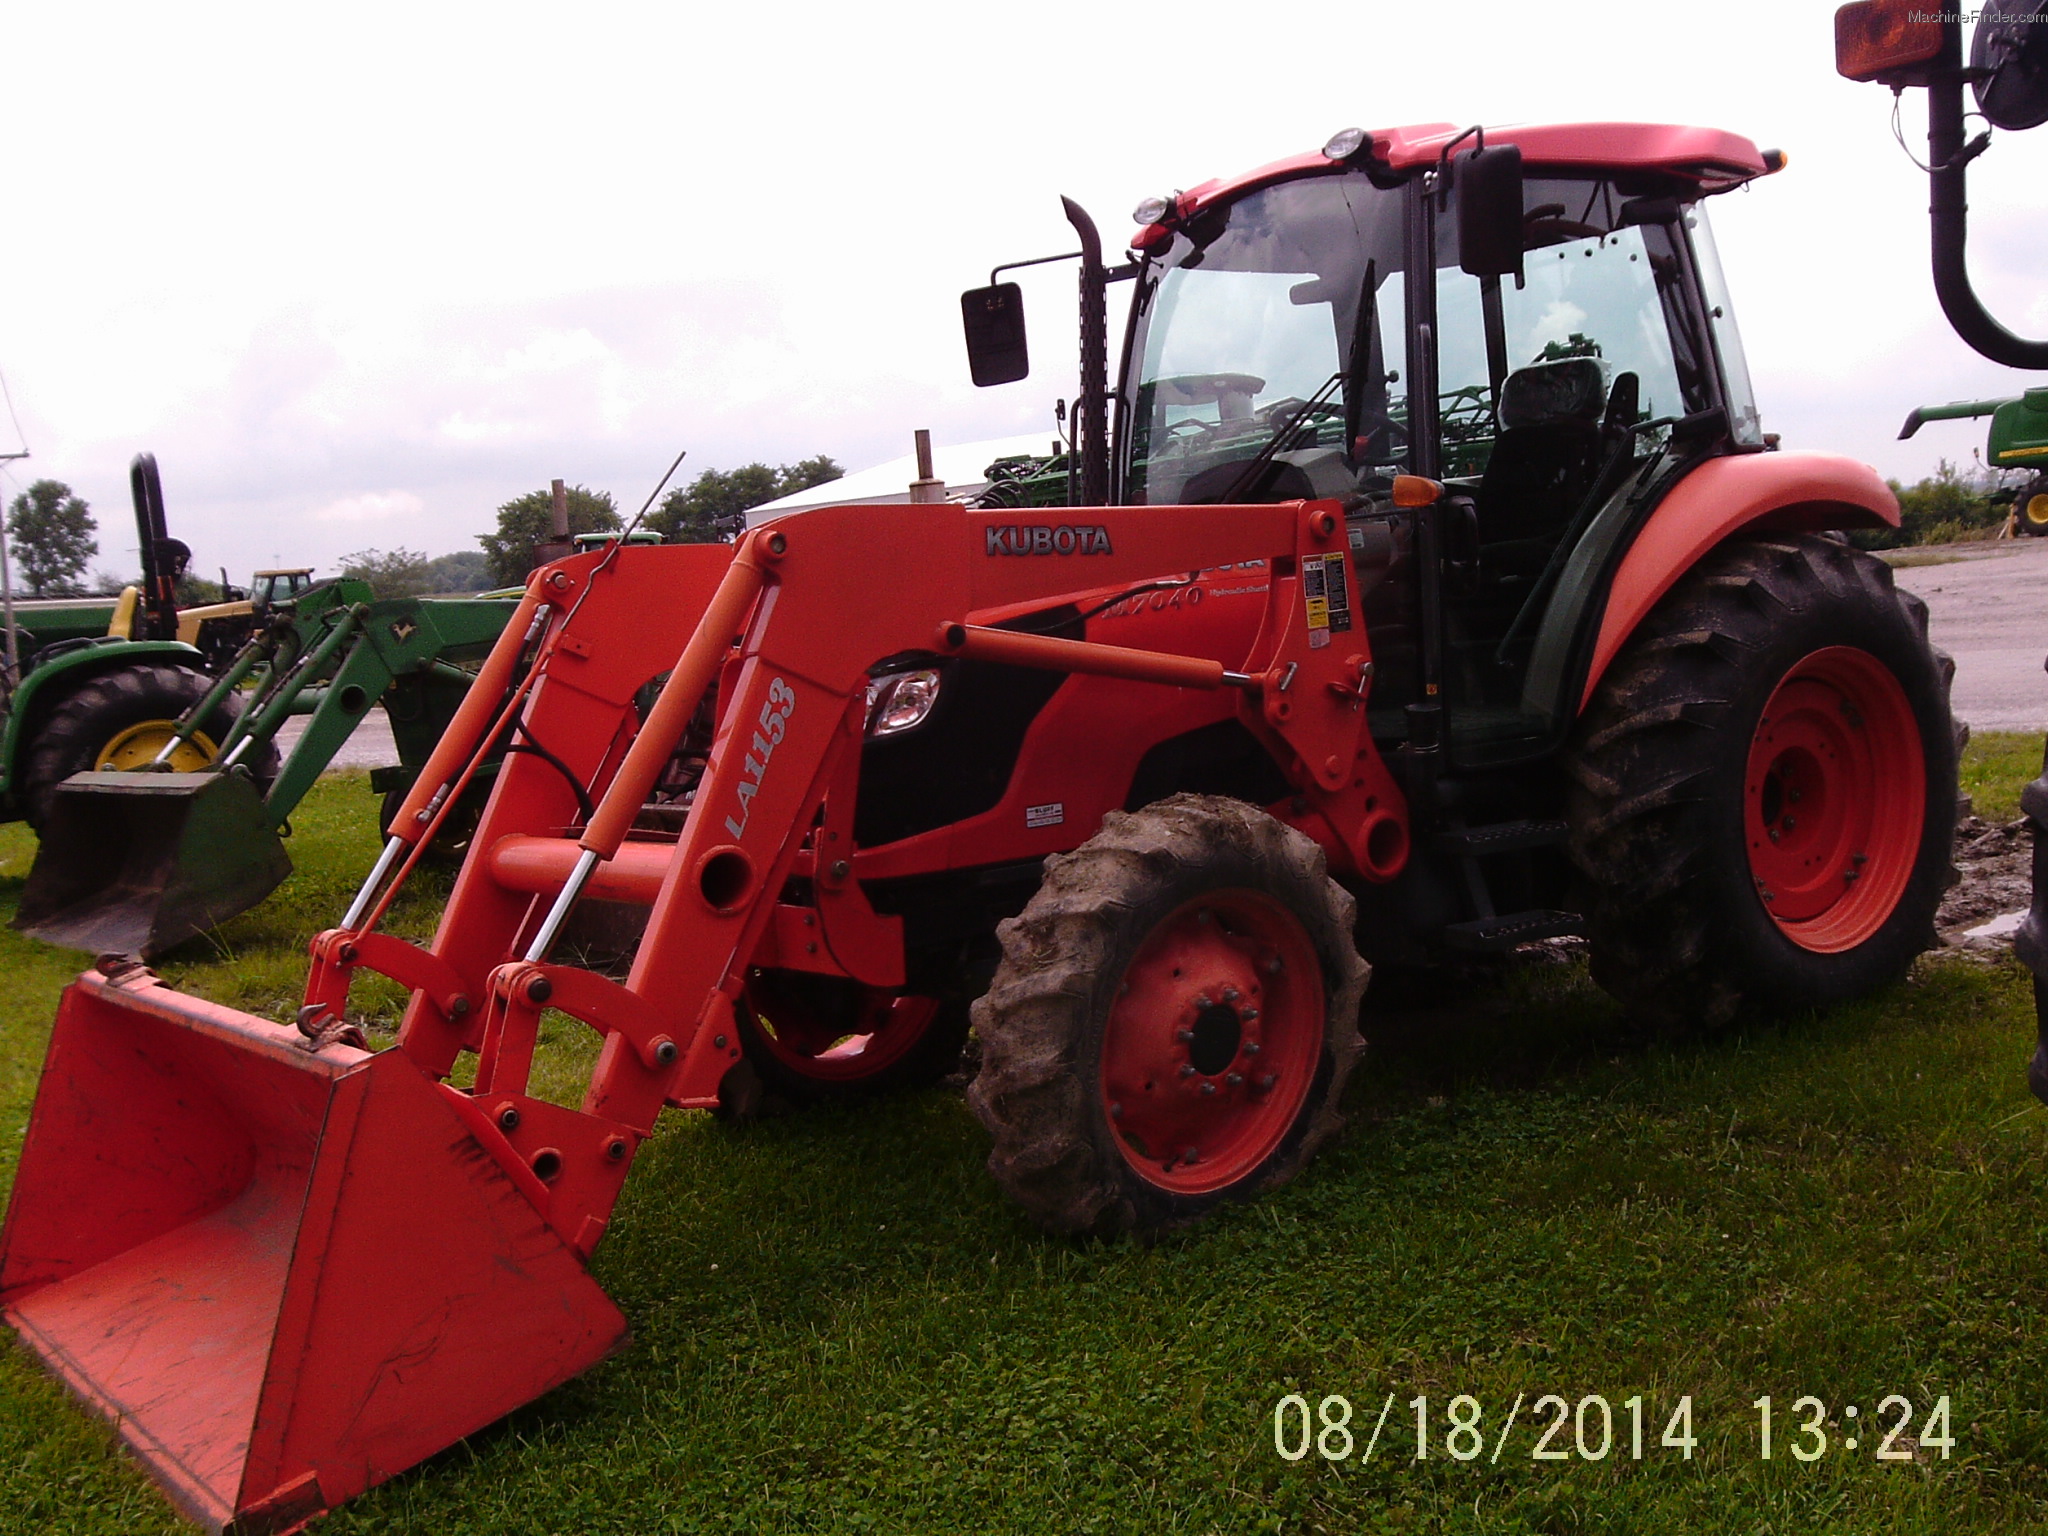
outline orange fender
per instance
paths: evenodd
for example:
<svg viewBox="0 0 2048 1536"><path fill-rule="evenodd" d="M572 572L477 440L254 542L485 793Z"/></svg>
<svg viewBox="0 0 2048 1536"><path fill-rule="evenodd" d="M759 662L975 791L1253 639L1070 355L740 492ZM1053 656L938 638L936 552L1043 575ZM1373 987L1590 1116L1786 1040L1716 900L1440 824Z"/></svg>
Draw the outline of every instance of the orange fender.
<svg viewBox="0 0 2048 1536"><path fill-rule="evenodd" d="M1841 455L1812 452L1763 452L1713 458L1693 470L1655 509L1625 556L1610 588L1580 706L1583 711L1613 658L1656 603L1713 548L1738 533L1749 531L1809 531L1900 525L1900 511L1893 493L1872 467Z"/></svg>

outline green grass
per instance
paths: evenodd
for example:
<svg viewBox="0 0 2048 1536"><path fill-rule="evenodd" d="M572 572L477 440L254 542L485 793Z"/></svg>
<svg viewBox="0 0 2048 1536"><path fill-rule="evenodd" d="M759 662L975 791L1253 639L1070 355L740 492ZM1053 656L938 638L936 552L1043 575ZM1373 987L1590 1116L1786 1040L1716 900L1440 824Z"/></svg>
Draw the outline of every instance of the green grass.
<svg viewBox="0 0 2048 1536"><path fill-rule="evenodd" d="M1425 1007L1378 1004L1343 1139L1293 1186L1156 1246L1052 1242L1028 1228L983 1172L984 1137L958 1096L934 1091L858 1113L813 1113L734 1130L699 1114L671 1114L640 1157L594 1271L633 1322L635 1343L612 1361L348 1506L320 1528L333 1533L982 1532L2019 1532L2048 1525L2047 1116L2021 1082L2033 1030L2028 978L2017 967L1929 961L1903 986L1827 1017L1675 1046L1638 1042L1577 965L1449 985ZM180 1530L124 1455L16 1350L0 1355L0 1530L141 1533ZM324 780L298 816L296 882L227 932L225 951L165 966L181 986L271 1014L295 1003L304 934L336 914L373 850L372 802L357 779ZM1837 1420L1896 1391L1924 1413L1946 1394L1957 1444L1949 1460L1880 1466L1871 1439L1807 1465L1791 1458L1792 1398L1816 1393ZM71 961L0 931L0 1135L17 1147L51 1013ZM1648 1400L1643 1460L1533 1462L1532 1407L1544 1393ZM1372 1462L1285 1461L1274 1451L1274 1408L1285 1393L1349 1398L1358 1452L1390 1392L1396 1400ZM1478 1399L1486 1454L1468 1464L1444 1456L1445 1404L1458 1392ZM2035 771L2017 742L1975 747L1980 806ZM1699 1446L1689 1463L1656 1442L1677 1396L1691 1394ZM0 908L11 908L31 847L18 828L0 832ZM588 1048L566 1033L545 1049L552 1080L566 1085ZM1777 1455L1757 1459L1752 1398L1777 1400ZM1409 1397L1432 1400L1431 1457L1417 1462ZM1522 1410L1497 1466L1487 1456L1516 1396ZM422 898L399 919L418 932L434 915Z"/></svg>
<svg viewBox="0 0 2048 1536"><path fill-rule="evenodd" d="M1974 732L1964 752L1959 775L1961 789L1973 799L1975 814L1990 823L2008 822L2020 816L2019 793L2024 784L2043 772L2043 734L2036 732L1984 732Z"/></svg>

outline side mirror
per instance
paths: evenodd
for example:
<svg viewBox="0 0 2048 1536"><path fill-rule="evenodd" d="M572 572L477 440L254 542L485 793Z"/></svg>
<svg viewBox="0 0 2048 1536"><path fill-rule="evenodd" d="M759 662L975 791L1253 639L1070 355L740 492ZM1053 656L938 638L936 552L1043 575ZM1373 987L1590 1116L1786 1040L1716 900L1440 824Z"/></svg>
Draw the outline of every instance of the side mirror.
<svg viewBox="0 0 2048 1536"><path fill-rule="evenodd" d="M2016 12L1995 17L1986 12L1975 27L1970 60L1972 70L1983 72L1971 83L1981 114L1995 127L2010 131L2030 129L2048 121L2048 19L2037 15L2022 17Z"/></svg>
<svg viewBox="0 0 2048 1536"><path fill-rule="evenodd" d="M1013 282L964 292L960 300L972 382L979 388L1023 380L1029 371L1026 329L1020 286Z"/></svg>
<svg viewBox="0 0 2048 1536"><path fill-rule="evenodd" d="M1519 279L1523 272L1523 172L1520 148L1514 145L1499 145L1459 153L1452 161L1459 236L1459 260L1462 271L1479 277L1514 275Z"/></svg>

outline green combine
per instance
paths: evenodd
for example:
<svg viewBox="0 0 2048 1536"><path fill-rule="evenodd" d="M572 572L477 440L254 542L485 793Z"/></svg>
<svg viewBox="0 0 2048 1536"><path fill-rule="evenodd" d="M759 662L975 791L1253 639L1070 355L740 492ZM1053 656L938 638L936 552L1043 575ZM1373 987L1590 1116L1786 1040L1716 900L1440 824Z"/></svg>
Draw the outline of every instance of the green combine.
<svg viewBox="0 0 2048 1536"><path fill-rule="evenodd" d="M1909 414L1898 437L1902 440L1912 438L1922 424L1932 421L1991 416L1984 461L1994 469L2034 471L2013 493L2012 526L2017 533L2035 537L2048 535L2048 386L2030 388L2018 396L1917 408Z"/></svg>

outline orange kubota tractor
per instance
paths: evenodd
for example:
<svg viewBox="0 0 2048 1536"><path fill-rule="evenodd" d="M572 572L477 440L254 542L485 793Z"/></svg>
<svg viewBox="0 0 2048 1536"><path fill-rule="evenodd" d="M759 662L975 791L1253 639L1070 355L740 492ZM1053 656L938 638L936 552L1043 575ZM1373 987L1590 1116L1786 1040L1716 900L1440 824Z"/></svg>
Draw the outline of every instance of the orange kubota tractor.
<svg viewBox="0 0 2048 1536"><path fill-rule="evenodd" d="M1288 1178L1331 1133L1356 1059L1365 964L1585 932L1600 980L1644 1014L1719 1021L1742 1005L1800 1009L1858 995L1899 974L1927 940L1948 867L1956 769L1945 673L1917 604L1834 530L1896 522L1895 501L1868 467L1824 454L1778 452L1760 429L1702 203L1780 164L1738 136L1687 127L1348 130L1321 151L1145 206L1129 263L1108 270L1082 213L1083 382L1072 505L988 510L947 503L823 508L755 527L731 547L607 547L541 569L339 926L319 935L297 1028L205 1003L112 956L64 995L0 1253L0 1302L26 1344L123 1435L181 1506L214 1529L284 1531L441 1448L620 1348L628 1325L586 1272L636 1152L664 1107L865 1092L944 1071L971 1015L983 1057L969 1100L995 1137L990 1168L1039 1223L1064 1234L1161 1229ZM387 906L490 746L514 738L431 944L379 931ZM586 1097L572 1108L528 1092L538 1028L552 1008L603 1036ZM623 979L554 953L577 902L639 906L647 920ZM1015 288L999 284L966 298L976 376L1017 378L1025 351ZM396 1046L372 1053L348 1021L351 978L367 968L412 990ZM1108 382L1105 290L1134 285L1120 379Z"/></svg>

